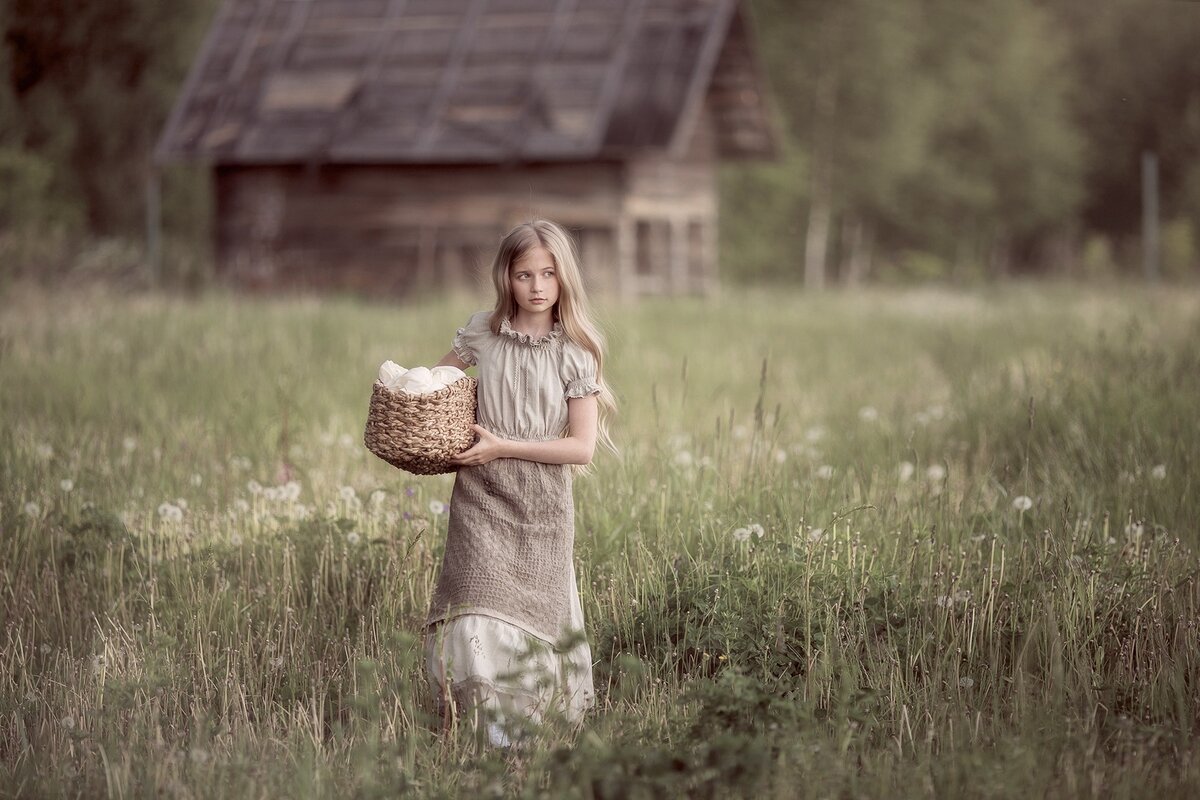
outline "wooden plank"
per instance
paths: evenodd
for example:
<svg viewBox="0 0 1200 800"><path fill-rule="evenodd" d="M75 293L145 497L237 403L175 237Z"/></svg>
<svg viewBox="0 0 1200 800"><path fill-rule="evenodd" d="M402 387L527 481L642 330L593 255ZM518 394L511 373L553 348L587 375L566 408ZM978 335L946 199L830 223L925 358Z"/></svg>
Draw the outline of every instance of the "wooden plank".
<svg viewBox="0 0 1200 800"><path fill-rule="evenodd" d="M417 153L429 153L442 134L441 117L458 80L477 33L477 22L486 5L486 0L472 0L455 42L454 49L439 84L437 92L432 100L424 122L424 133L417 145Z"/></svg>
<svg viewBox="0 0 1200 800"><path fill-rule="evenodd" d="M607 132L608 124L619 97L626 65L630 57L634 41L639 30L646 0L633 0L633 6L626 10L616 52L613 55L597 107L596 122L591 139L588 143L590 152L598 152Z"/></svg>
<svg viewBox="0 0 1200 800"><path fill-rule="evenodd" d="M190 108L200 83L201 75L208 72L210 61L219 47L218 43L224 35L226 24L233 19L233 8L239 4L232 0L225 0L217 10L214 20L207 32L196 59L191 64L179 97L172 108L163 132L158 141L153 158L156 165L163 165L176 153L183 149L176 146L175 141L182 119L191 112ZM203 127L203 121L197 120L197 128Z"/></svg>
<svg viewBox="0 0 1200 800"><path fill-rule="evenodd" d="M729 30L737 0L720 0L715 13L710 21L710 26L699 57L693 68L692 79L676 122L675 130L669 146L669 151L673 157L679 158L686 148L695 128L718 59Z"/></svg>

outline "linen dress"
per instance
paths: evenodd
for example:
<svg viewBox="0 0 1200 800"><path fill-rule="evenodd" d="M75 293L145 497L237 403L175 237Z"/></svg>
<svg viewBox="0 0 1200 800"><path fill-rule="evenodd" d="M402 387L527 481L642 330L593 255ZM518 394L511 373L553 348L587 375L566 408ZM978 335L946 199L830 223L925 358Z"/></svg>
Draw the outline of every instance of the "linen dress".
<svg viewBox="0 0 1200 800"><path fill-rule="evenodd" d="M466 491L467 485L489 480L537 487L540 473L567 475L565 493L556 497L573 527L568 467L513 459L498 459L486 465L460 468L450 506L451 526L446 555L427 623L424 646L427 673L442 714L446 712L445 698L452 697L460 713L488 710L495 720L488 725L489 738L496 746L509 744L502 722L512 716L538 721L551 708L576 722L594 702L591 651L586 638L579 635L565 651L556 649L554 632L520 614L506 613L504 604L476 600L465 611L447 610L437 603L455 566L454 559L471 552L472 525L487 517L471 506L481 493ZM491 333L487 311L474 314L453 338L453 350L464 363L478 366L478 423L501 438L528 441L544 441L559 438L567 425L567 399L598 394L595 359L589 352L567 338L557 321L550 333L538 339L515 331L507 319L502 322L499 335ZM574 529L569 527L562 562L566 571L557 608L571 630L583 631L584 621L571 551ZM511 486L487 487L505 494L516 515L545 499ZM495 478L479 477L492 468ZM482 560L475 573L488 567Z"/></svg>

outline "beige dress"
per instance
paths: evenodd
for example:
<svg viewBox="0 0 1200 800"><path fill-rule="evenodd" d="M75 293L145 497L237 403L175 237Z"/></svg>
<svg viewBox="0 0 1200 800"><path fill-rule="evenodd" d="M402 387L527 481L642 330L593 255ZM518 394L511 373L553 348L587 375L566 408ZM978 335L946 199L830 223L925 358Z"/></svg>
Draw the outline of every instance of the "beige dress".
<svg viewBox="0 0 1200 800"><path fill-rule="evenodd" d="M572 556L573 520L569 468L514 459L498 459L486 465L459 469L450 506L451 519L446 554L427 620L425 654L430 683L444 714L446 700L452 698L460 714L489 710L489 739L496 745L509 744L503 723L511 715L538 721L551 708L576 721L593 702L591 649L583 635L563 650L554 645L563 641L556 633L583 632L584 622ZM505 319L497 336L488 327L489 312L478 312L455 335L452 349L466 364L478 366L478 423L502 438L541 442L560 437L567 424L567 399L597 394L595 358L566 337L558 323L548 335L537 339L515 332ZM542 557L542 574L528 566Z"/></svg>

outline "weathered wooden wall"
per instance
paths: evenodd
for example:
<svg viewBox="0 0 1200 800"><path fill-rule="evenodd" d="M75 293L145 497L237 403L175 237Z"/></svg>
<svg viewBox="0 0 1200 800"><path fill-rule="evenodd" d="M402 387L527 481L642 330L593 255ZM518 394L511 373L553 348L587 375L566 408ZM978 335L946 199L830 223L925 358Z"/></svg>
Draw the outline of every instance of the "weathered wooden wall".
<svg viewBox="0 0 1200 800"><path fill-rule="evenodd" d="M218 255L223 271L240 284L259 287L342 288L354 291L400 295L421 287L487 284L489 266L501 235L517 223L537 215L555 219L580 234L585 275L597 291L614 291L611 247L606 252L598 232L610 231L620 209L620 164L599 162L584 164L499 166L395 166L253 167L223 168L217 170Z"/></svg>

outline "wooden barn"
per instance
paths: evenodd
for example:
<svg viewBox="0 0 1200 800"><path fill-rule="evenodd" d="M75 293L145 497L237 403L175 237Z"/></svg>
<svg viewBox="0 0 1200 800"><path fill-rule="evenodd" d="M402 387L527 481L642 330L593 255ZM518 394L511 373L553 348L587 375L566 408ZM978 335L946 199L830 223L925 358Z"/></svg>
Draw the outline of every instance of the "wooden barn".
<svg viewBox="0 0 1200 800"><path fill-rule="evenodd" d="M399 295L421 286L470 285L487 270L501 233L536 214L558 220L575 231L590 287L618 295L706 292L716 281L717 160L770 157L776 145L751 32L737 0L227 0L221 7L157 146L157 163L190 160L212 165L219 270L242 286L328 289Z"/></svg>

